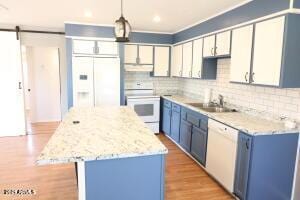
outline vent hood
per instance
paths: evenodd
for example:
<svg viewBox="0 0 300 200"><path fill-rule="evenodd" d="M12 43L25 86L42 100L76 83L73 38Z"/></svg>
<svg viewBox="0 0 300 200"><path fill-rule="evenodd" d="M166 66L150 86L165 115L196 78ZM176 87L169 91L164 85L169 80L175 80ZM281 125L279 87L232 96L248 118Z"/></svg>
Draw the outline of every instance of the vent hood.
<svg viewBox="0 0 300 200"><path fill-rule="evenodd" d="M125 71L130 72L152 72L154 67L152 66L154 65L125 65Z"/></svg>

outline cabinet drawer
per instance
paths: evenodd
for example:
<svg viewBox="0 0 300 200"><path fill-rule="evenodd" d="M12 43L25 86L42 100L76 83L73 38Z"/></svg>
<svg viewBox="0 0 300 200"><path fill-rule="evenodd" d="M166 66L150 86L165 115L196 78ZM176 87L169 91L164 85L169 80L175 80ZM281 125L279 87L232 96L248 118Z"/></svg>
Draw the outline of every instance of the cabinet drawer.
<svg viewBox="0 0 300 200"><path fill-rule="evenodd" d="M167 100L164 99L163 102L163 106L165 106L169 108L171 108L171 102Z"/></svg>
<svg viewBox="0 0 300 200"><path fill-rule="evenodd" d="M200 127L202 130L207 131L208 129L208 121L209 120L205 119L202 118L200 122Z"/></svg>
<svg viewBox="0 0 300 200"><path fill-rule="evenodd" d="M187 120L187 111L183 108L181 111L181 119L186 120Z"/></svg>
<svg viewBox="0 0 300 200"><path fill-rule="evenodd" d="M201 119L195 115L190 113L187 113L187 121L194 125L198 127L200 127L200 123Z"/></svg>
<svg viewBox="0 0 300 200"><path fill-rule="evenodd" d="M178 104L172 103L172 111L174 111L180 113L181 108Z"/></svg>

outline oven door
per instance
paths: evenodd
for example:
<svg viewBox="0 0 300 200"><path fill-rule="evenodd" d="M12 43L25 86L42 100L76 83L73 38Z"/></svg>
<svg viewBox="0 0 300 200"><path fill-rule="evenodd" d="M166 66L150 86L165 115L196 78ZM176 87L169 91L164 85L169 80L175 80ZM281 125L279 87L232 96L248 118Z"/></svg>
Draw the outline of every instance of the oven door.
<svg viewBox="0 0 300 200"><path fill-rule="evenodd" d="M137 114L139 116L143 119L144 122L159 122L160 101L160 99L158 98L146 98L144 99L127 99L127 104L130 108L131 106Z"/></svg>

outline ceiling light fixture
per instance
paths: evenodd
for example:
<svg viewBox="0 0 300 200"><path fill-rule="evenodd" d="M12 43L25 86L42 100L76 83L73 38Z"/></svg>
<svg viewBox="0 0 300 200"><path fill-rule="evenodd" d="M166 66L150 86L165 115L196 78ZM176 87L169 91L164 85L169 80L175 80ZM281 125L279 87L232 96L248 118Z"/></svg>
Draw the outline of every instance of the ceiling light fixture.
<svg viewBox="0 0 300 200"><path fill-rule="evenodd" d="M155 17L154 15L153 21L157 23L161 21L161 20L160 16L156 15Z"/></svg>
<svg viewBox="0 0 300 200"><path fill-rule="evenodd" d="M129 23L123 16L123 0L121 0L121 17L117 20L115 22L115 28L114 33L115 31L116 42L129 42L129 35L131 31L131 27Z"/></svg>
<svg viewBox="0 0 300 200"><path fill-rule="evenodd" d="M90 11L85 11L84 16L85 14L85 17L91 18L92 16L92 12Z"/></svg>

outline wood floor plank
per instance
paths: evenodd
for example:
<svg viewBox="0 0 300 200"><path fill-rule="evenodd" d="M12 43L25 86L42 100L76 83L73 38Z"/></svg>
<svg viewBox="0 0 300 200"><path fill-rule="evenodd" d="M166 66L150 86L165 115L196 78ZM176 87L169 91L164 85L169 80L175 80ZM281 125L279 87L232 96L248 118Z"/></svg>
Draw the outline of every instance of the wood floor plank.
<svg viewBox="0 0 300 200"><path fill-rule="evenodd" d="M37 195L29 196L8 196L4 195L0 191L0 199L10 200L15 199L24 199L29 200L33 199L52 200L73 200L77 199L77 190L74 164L66 164L39 166L36 165L35 160L55 130L59 123L52 123L32 124L32 135L16 137L6 137L0 138L0 190L7 189L34 189ZM234 199L210 177L206 173L206 172L189 157L185 154L174 144L161 133L158 138L166 145L169 150L166 161L166 175L165 194L166 200L223 200Z"/></svg>

